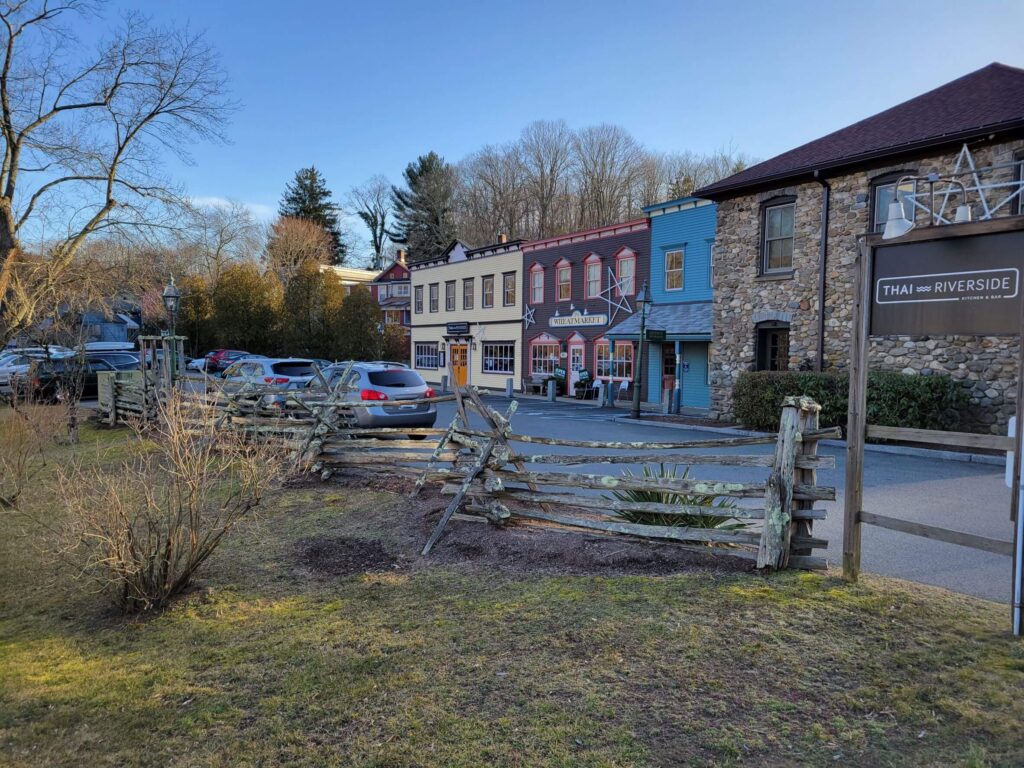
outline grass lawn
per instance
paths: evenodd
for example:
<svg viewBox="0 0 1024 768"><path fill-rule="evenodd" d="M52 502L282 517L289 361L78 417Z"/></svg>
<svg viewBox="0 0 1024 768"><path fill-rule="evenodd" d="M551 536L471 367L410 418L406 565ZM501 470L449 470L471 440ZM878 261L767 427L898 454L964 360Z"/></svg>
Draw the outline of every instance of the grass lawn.
<svg viewBox="0 0 1024 768"><path fill-rule="evenodd" d="M385 491L324 485L277 491L256 522L241 527L212 558L195 591L162 615L123 620L39 554L43 535L15 513L4 513L0 551L0 764L7 766L113 765L566 766L714 765L1017 766L1024 764L1024 645L1007 634L1006 607L907 583L868 577L852 588L829 576L789 573L769 578L711 566L665 575L579 573L483 566L466 553L426 561L411 557L407 539L421 541L427 530L400 495ZM73 452L95 461L129 435L85 429L81 447L59 449L56 460L68 460ZM34 513L60 518L43 479L24 501ZM558 533L571 548L582 539ZM468 537L475 524L456 523Z"/></svg>

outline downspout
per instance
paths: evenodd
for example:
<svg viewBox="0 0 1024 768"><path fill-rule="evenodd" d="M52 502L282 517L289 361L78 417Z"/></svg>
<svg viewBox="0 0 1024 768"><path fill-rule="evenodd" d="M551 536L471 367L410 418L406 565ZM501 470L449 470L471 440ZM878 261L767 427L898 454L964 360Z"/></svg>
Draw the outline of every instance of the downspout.
<svg viewBox="0 0 1024 768"><path fill-rule="evenodd" d="M822 186L821 223L821 235L819 241L818 311L818 346L815 370L820 372L824 370L825 326L825 299L828 235L831 187L817 169L814 173L814 178Z"/></svg>

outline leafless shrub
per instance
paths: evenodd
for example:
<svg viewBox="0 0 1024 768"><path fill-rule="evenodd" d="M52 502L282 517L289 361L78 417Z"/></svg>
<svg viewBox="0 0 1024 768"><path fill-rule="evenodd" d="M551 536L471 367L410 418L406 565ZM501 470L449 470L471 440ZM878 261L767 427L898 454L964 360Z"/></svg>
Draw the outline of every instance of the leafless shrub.
<svg viewBox="0 0 1024 768"><path fill-rule="evenodd" d="M233 432L216 432L209 421L197 421L183 401L174 397L160 407L158 423L139 435L130 455L115 468L76 466L59 472L60 497L70 513L63 554L80 569L80 574L108 595L119 609L131 613L160 609L189 586L200 569L228 533L252 514L280 474L283 464L280 450Z"/></svg>
<svg viewBox="0 0 1024 768"><path fill-rule="evenodd" d="M20 403L15 399L9 407L4 407L0 414L0 508L16 508L23 492L46 465L46 450L52 445L62 428L64 415L60 410L33 403Z"/></svg>

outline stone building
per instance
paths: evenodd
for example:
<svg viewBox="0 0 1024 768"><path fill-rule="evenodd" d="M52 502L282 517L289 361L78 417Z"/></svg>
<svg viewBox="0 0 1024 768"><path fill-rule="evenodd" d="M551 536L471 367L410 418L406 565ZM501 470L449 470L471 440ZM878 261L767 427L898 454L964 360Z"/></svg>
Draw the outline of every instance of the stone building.
<svg viewBox="0 0 1024 768"><path fill-rule="evenodd" d="M932 201L927 182L909 182L903 177L937 174L964 182L974 220L1022 214L1021 169L1024 159L1024 71L995 63L850 126L758 164L700 190L696 195L718 202L712 339L711 412L721 419L732 416L732 387L739 372L751 370L843 370L847 364L858 236L884 229L890 203L897 199L916 226L951 223L961 192L947 194L949 183L939 183L940 193ZM963 382L973 401L966 428L999 432L1013 412L1017 339L1004 337L953 336L872 338L871 367L917 375L947 374Z"/></svg>

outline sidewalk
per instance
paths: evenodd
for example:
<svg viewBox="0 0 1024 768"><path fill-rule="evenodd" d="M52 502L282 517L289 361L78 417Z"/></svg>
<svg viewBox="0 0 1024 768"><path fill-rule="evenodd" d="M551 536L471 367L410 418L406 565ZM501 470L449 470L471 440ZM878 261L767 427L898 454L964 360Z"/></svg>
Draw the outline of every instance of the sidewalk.
<svg viewBox="0 0 1024 768"><path fill-rule="evenodd" d="M880 453L952 461L1001 466L1005 465L1005 456L980 454L905 446L883 444L865 443L865 451ZM718 427L705 425L672 423L645 419L642 414L639 422L628 415L611 415L610 420L623 423L640 424L657 428L709 432L739 437L744 436L758 436L774 434L743 429L738 427ZM821 440L819 444L845 449L847 443L843 440Z"/></svg>

